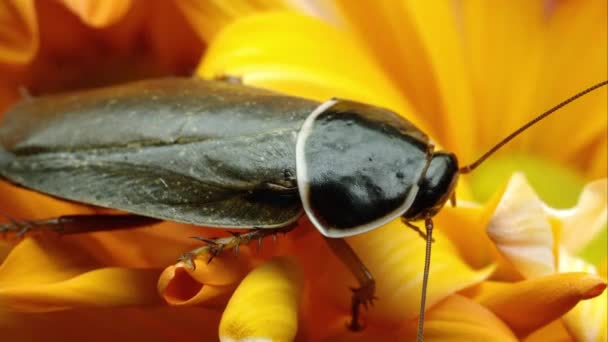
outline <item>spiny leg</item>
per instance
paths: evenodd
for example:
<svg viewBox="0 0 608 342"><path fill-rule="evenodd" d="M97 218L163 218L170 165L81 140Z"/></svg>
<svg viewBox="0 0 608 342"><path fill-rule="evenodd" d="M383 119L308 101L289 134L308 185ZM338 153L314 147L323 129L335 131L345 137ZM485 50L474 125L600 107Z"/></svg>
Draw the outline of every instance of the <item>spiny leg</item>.
<svg viewBox="0 0 608 342"><path fill-rule="evenodd" d="M278 228L254 228L250 231L243 233L230 232L231 236L220 238L209 238L196 236L191 237L207 244L182 255L178 260L183 262L190 268L195 269L195 265L194 260L199 257L204 256L208 256L208 263L212 261L214 257L218 256L223 250L234 250L237 255L240 244L247 244L253 241L257 240L258 244L258 251L261 247L262 239L273 234L275 241L277 233L281 233L285 234L295 228L298 225L292 224L287 226Z"/></svg>
<svg viewBox="0 0 608 342"><path fill-rule="evenodd" d="M50 231L62 234L73 234L115 230L122 229L131 229L149 225L161 222L161 220L137 215L69 215L51 218L36 220L19 220L3 215L10 221L5 223L0 223L0 233L15 233L19 238L27 233L38 231Z"/></svg>
<svg viewBox="0 0 608 342"><path fill-rule="evenodd" d="M340 239L324 238L333 253L339 257L342 262L346 265L351 272L358 280L360 287L356 288L350 288L353 292L351 307L352 320L348 328L355 331L360 331L363 327L360 323L360 306L362 305L367 309L369 305L373 305L373 301L377 299L375 295L375 281L371 273L344 239Z"/></svg>

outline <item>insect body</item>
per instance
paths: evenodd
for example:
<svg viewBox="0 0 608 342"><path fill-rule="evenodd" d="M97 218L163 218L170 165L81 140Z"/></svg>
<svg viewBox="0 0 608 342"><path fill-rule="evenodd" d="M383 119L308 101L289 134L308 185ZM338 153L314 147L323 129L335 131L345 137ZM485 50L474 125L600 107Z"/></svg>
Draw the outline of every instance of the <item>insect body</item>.
<svg viewBox="0 0 608 342"><path fill-rule="evenodd" d="M115 87L24 100L6 113L0 132L0 175L12 183L61 198L120 210L142 216L221 228L256 228L247 238L264 236L265 232L287 229L305 212L315 226L327 239L329 245L358 277L362 286L353 293L352 329L359 329L359 305L373 301L374 280L355 254L341 238L363 233L401 216L405 222L424 220L427 231L427 255L419 331L421 336L433 217L453 194L459 173L468 172L527 126L507 138L475 163L460 169L455 155L445 152L435 152L426 135L405 119L387 110L351 101L333 99L323 103L283 95L238 84L182 78L143 81ZM549 115L564 102L543 115ZM604 82L586 91L602 86Z"/></svg>

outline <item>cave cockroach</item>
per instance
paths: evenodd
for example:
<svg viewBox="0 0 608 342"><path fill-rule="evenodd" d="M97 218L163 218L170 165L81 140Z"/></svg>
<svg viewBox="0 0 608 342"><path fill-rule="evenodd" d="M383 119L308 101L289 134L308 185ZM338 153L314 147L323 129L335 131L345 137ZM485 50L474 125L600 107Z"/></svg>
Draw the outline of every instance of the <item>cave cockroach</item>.
<svg viewBox="0 0 608 342"><path fill-rule="evenodd" d="M41 222L70 229L87 224L99 229L130 227L160 219L211 227L252 229L246 233L216 240L203 238L214 253L280 231L287 231L305 213L334 251L357 277L361 286L353 292L351 329L360 329L359 307L373 301L375 285L373 277L342 238L367 232L399 217L426 238L427 250L424 272L418 338L422 338L433 224L432 218L454 194L458 176L471 171L502 146L526 129L568 103L606 84L601 82L577 94L535 118L507 137L471 164L460 168L454 153L436 151L425 133L403 118L386 109L346 100L332 99L322 103L224 81L208 81L189 78L165 78L79 92L24 99L7 112L0 130L0 175L9 182L46 194L91 205L121 210L133 215L93 217L66 216ZM424 221L425 231L413 225L413 221ZM199 250L188 257L196 257L203 253ZM20 225L5 224L4 230Z"/></svg>

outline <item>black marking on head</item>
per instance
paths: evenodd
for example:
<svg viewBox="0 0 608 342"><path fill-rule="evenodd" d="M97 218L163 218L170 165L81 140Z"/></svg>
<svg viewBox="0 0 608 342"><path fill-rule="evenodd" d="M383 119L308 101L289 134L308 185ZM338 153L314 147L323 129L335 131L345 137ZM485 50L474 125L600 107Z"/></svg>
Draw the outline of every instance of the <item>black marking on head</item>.
<svg viewBox="0 0 608 342"><path fill-rule="evenodd" d="M413 204L403 216L406 220L411 221L425 219L427 215L434 216L443 206L450 197L456 185L458 176L458 162L456 157L453 153L438 152L433 154L430 165L424 177L421 181L419 190Z"/></svg>

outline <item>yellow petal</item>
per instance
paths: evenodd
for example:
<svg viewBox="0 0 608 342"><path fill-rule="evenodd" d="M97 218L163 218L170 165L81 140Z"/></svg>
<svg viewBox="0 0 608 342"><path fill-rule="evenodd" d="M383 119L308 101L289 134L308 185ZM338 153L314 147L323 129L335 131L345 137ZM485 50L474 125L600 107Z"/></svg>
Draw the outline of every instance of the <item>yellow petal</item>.
<svg viewBox="0 0 608 342"><path fill-rule="evenodd" d="M292 341L296 335L298 324L298 310L303 284L303 277L299 266L295 260L284 257L274 259L252 271L241 283L230 300L223 314L219 329L220 341Z"/></svg>
<svg viewBox="0 0 608 342"><path fill-rule="evenodd" d="M467 292L478 302L488 308L509 325L518 336L524 336L558 318L574 307L579 301L595 297L601 294L606 286L606 282L595 275L586 273L560 273L512 283L495 283L487 282Z"/></svg>
<svg viewBox="0 0 608 342"><path fill-rule="evenodd" d="M109 26L122 19L132 5L132 0L61 0L62 3L78 16L82 21L91 26L99 28Z"/></svg>
<svg viewBox="0 0 608 342"><path fill-rule="evenodd" d="M14 310L29 311L46 311L78 307L104 307L160 303L153 283L161 271L153 269L127 269L111 267L101 268L94 260L75 245L46 235L43 240L27 238L11 251L0 267L0 302Z"/></svg>
<svg viewBox="0 0 608 342"><path fill-rule="evenodd" d="M395 325L418 316L425 254L425 244L423 238L397 220L385 226L364 234L348 238L348 242L371 272L376 281L376 294L378 298L373 307L368 310L369 319L375 324ZM431 307L443 298L464 288L483 281L492 273L494 266L490 265L478 270L473 269L463 261L449 239L442 235L442 226L436 226L433 244L427 296L427 308ZM345 312L350 312L350 292L346 287L358 284L335 257L325 261L328 274L322 274L316 285L324 289L320 290L328 294L331 300Z"/></svg>
<svg viewBox="0 0 608 342"><path fill-rule="evenodd" d="M542 67L539 71L536 96L532 97L533 112L544 110L585 88L605 79L608 74L608 19L605 14L608 10L606 1L595 1L569 2L555 2L555 8L544 21L543 52ZM545 133L527 134L522 143L525 148L571 165L577 165L582 174L589 165L598 164L603 169L602 176L606 177L606 154L602 159L594 161L590 159L592 155L587 153L588 147L600 137L605 137L608 125L608 118L606 106L608 91L605 87L561 110L558 116L542 124L542 131L551 133L551 137L568 137L568 144L556 144L555 139L548 139ZM552 85L550 91L546 91L548 85Z"/></svg>
<svg viewBox="0 0 608 342"><path fill-rule="evenodd" d="M338 6L351 27L375 57L377 62L408 99L417 113L421 116L428 133L457 152L459 156L465 157L469 155L467 149L473 142L471 119L466 118L471 112L469 107L471 99L464 67L464 56L455 17L451 10L450 4L442 1L428 2L406 2L392 1L366 2L338 1ZM466 138L460 141L454 138L460 134ZM445 123L458 124L454 126Z"/></svg>
<svg viewBox="0 0 608 342"><path fill-rule="evenodd" d="M551 225L544 210L544 204L534 192L522 174L517 173L512 176L506 189L487 228L488 235L495 243L497 248L514 266L524 277L530 277L550 274L556 271L556 261L554 255L554 238Z"/></svg>
<svg viewBox="0 0 608 342"><path fill-rule="evenodd" d="M439 95L441 110L441 119L433 123L435 127L442 126L443 132L437 139L462 159L468 159L472 157L472 149L475 144L474 140L476 128L476 121L472 118L473 106L472 91L468 73L466 69L467 64L465 48L468 47L463 43L459 26L459 18L453 4L443 1L408 1L401 3L404 8L398 8L398 12L392 15L405 15L402 24L397 26L397 32L401 31L408 27L407 22L411 22L411 28L419 36L432 67L432 73L425 77L435 81L435 87ZM406 73L417 72L408 69ZM429 111L423 114L429 115Z"/></svg>
<svg viewBox="0 0 608 342"><path fill-rule="evenodd" d="M458 341L515 341L517 340L512 332L507 325L486 308L465 297L457 295L453 295L441 302L428 313L425 325L425 340L430 341L430 340L443 341L449 340Z"/></svg>
<svg viewBox="0 0 608 342"><path fill-rule="evenodd" d="M489 310L467 298L459 295L451 295L440 302L428 311L425 321L424 330L424 341L517 341L516 337L506 325ZM351 342L360 341L411 341L415 340L417 329L417 320L410 320L397 329L389 329L376 325L370 325L360 332L351 332L344 327L345 319L329 321L324 336L318 340L329 341L347 341Z"/></svg>
<svg viewBox="0 0 608 342"><path fill-rule="evenodd" d="M195 29L201 38L206 41L210 41L222 28L234 20L260 11L271 10L286 9L287 7L283 0L266 0L244 1L240 0L227 2L219 0L208 0L204 1L194 0L184 0L176 2L190 23Z"/></svg>
<svg viewBox="0 0 608 342"><path fill-rule="evenodd" d="M406 117L415 124L420 123L401 95L375 65L373 61L352 36L316 19L289 12L274 12L256 15L241 19L229 26L214 40L197 72L200 77L211 78L224 75L241 76L244 83L271 89L293 95L324 101L332 97L347 98L389 108Z"/></svg>
<svg viewBox="0 0 608 342"><path fill-rule="evenodd" d="M25 64L32 60L38 50L39 45L38 26L36 18L35 8L33 0L8 0L0 2L0 25L3 29L0 32L0 64Z"/></svg>
<svg viewBox="0 0 608 342"><path fill-rule="evenodd" d="M158 290L161 296L171 305L199 305L214 306L225 305L229 297L250 268L248 261L248 253L242 250L238 257L229 252L215 258L210 263L206 260L196 259L194 269L189 268L181 262L165 269L158 280Z"/></svg>
<svg viewBox="0 0 608 342"><path fill-rule="evenodd" d="M577 253L606 228L606 224L608 220L608 179L603 179L587 184L583 190L575 207L567 210L551 210L548 212L561 221L562 226L560 244L572 253Z"/></svg>
<svg viewBox="0 0 608 342"><path fill-rule="evenodd" d="M563 321L570 334L574 336L578 341L606 341L608 338L608 309L606 305L608 298L608 292L604 291L602 294L594 298L580 302L571 310L563 316ZM585 272L593 274L597 274L596 268L582 260L571 255L563 249L560 253L559 270L562 272Z"/></svg>
<svg viewBox="0 0 608 342"><path fill-rule="evenodd" d="M488 236L485 231L486 227L498 204L499 196L494 196L496 197L483 206L480 206L472 202L458 201L458 207L445 206L435 218L435 223L440 226L442 231L454 244L459 253L468 264L476 268L480 268L492 264L499 262L501 257L497 251L492 240Z"/></svg>
<svg viewBox="0 0 608 342"><path fill-rule="evenodd" d="M534 1L516 0L493 4L481 1L464 1L459 9L462 22L463 39L468 48L468 65L475 98L474 117L478 121L477 142L476 146L481 151L487 149L513 129L513 125L521 125L521 118L534 114L526 106L530 97L535 96L537 71L545 61L542 58L542 32L539 24L544 19L542 2Z"/></svg>

